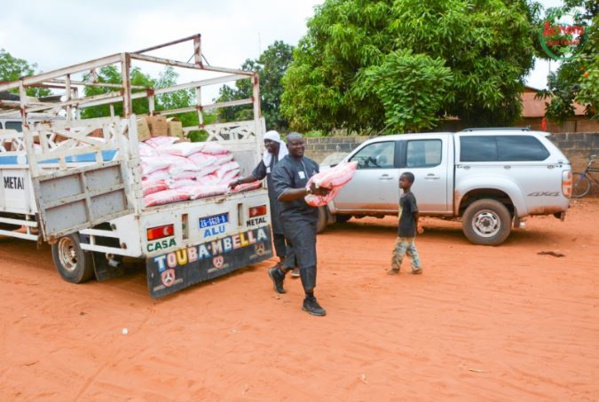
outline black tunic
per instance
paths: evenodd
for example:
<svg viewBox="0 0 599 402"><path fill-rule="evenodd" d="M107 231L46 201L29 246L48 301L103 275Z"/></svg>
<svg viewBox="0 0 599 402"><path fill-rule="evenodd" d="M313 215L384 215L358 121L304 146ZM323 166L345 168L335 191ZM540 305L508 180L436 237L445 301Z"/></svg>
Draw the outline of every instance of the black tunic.
<svg viewBox="0 0 599 402"><path fill-rule="evenodd" d="M285 236L290 244L287 258L294 257L300 268L316 267L316 226L318 218L318 209L308 205L303 197L292 201L279 201L279 213ZM272 175L276 197L288 189L305 188L310 177L319 172L319 165L314 161L306 157L296 158L287 154L274 168Z"/></svg>
<svg viewBox="0 0 599 402"><path fill-rule="evenodd" d="M268 192L271 215L272 232L275 234L282 234L284 233L280 222L278 208L277 195L275 194L274 185L271 173L278 161L278 155L272 155L270 166L266 167L262 159L253 171L252 174L256 179L261 180L266 177Z"/></svg>

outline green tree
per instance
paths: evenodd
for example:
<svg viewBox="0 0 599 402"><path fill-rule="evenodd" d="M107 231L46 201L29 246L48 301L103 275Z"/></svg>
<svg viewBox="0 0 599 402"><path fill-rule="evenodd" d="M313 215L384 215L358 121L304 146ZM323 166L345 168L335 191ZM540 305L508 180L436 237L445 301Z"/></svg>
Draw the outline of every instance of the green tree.
<svg viewBox="0 0 599 402"><path fill-rule="evenodd" d="M281 114L280 108L283 90L282 79L292 59L293 53L293 47L281 41L276 41L260 55L258 60L247 59L241 67L243 71L254 71L258 73L260 80L261 108L268 129L275 129L281 131L286 131L288 127L288 122ZM235 89L224 85L219 92L219 101L227 101L248 98L252 96L252 83L248 80L238 80ZM220 109L218 114L220 119L224 121L246 120L252 118L253 109L249 106L241 106L232 108Z"/></svg>
<svg viewBox="0 0 599 402"><path fill-rule="evenodd" d="M195 102L195 92L191 89L186 89L159 95L157 97L156 108L158 111L163 110L172 110L192 106ZM155 83L155 88L163 88L176 85L178 80L179 76L173 67L167 66L160 74L158 79ZM189 112L176 115L175 117L179 119L182 122L183 126L196 126L199 124L199 120L197 112Z"/></svg>
<svg viewBox="0 0 599 402"><path fill-rule="evenodd" d="M574 101L578 102L586 106L587 115L595 115L599 109L599 3L594 0L565 0L562 7L548 9L544 18L540 21L538 30L542 30L545 23L551 23L563 15L573 16L575 26L583 26L586 34L580 37L579 44L572 49L572 56L564 60L556 73L550 73L548 77L548 84L546 89L539 91L538 97L549 99L546 109L546 116L551 120L561 122L575 114ZM538 56L549 59L550 55L541 49ZM552 53L559 54L557 50L550 46Z"/></svg>
<svg viewBox="0 0 599 402"><path fill-rule="evenodd" d="M0 81L14 81L18 80L22 77L31 76L35 74L35 70L37 67L37 63L30 64L25 60L16 58L14 57L3 49L0 49ZM51 91L47 88L28 88L26 92L28 96L33 96L39 98L50 95ZM18 89L13 92L18 93Z"/></svg>
<svg viewBox="0 0 599 402"><path fill-rule="evenodd" d="M282 79L292 61L293 53L293 47L281 41L276 41L260 55L258 62L262 67L260 71L260 89L262 101L261 104L264 117L265 117L267 128L282 131L288 130L288 122L281 114L281 99L283 92Z"/></svg>
<svg viewBox="0 0 599 402"><path fill-rule="evenodd" d="M469 125L505 125L518 118L521 108L520 97L525 77L532 67L534 49L532 40L534 9L524 0L455 0L442 2L429 0L326 0L324 4L317 7L315 15L308 23L308 34L301 39L283 81L282 111L293 127L299 129L341 129L369 132L400 128L418 131L433 126L437 118L448 115L457 116ZM376 84L373 74L381 74L403 82L395 83L403 98L413 100L396 107L393 103L393 93ZM431 78L430 87L425 82Z"/></svg>
<svg viewBox="0 0 599 402"><path fill-rule="evenodd" d="M122 84L122 76L118 67L113 65L103 67L96 73L95 82L99 83L118 84ZM132 92L144 91L148 88L153 88L155 83L154 79L142 73L138 67L133 67L130 73L130 79L132 87L143 87L144 89L135 88ZM99 106L94 106L83 109L81 113L82 118L94 118L110 116L111 114L109 105L101 105ZM117 93L121 90L117 88L101 86L86 86L84 91L85 97L109 93ZM147 99L134 99L132 102L133 113L138 114L147 114L149 111L149 104ZM123 116L123 104L120 102L113 104L115 116ZM83 80L90 81L90 75L86 74Z"/></svg>
<svg viewBox="0 0 599 402"><path fill-rule="evenodd" d="M413 55L411 50L401 50L387 54L381 66L372 66L363 70L364 77L358 78L365 83L356 90L363 93L362 98L373 94L382 103L385 113L386 131L395 132L410 132L433 128L441 117L436 113L442 109L445 101L451 97L450 88L452 77L450 69L444 66L444 62L441 58L433 59L424 54Z"/></svg>
<svg viewBox="0 0 599 402"><path fill-rule="evenodd" d="M253 93L251 80L246 79L236 81L234 88L224 84L219 90L218 102L224 102L251 98ZM253 109L251 105L245 105L217 109L217 115L219 120L224 122L250 120L253 118ZM240 68L244 71L254 71L260 74L262 67L256 60L247 59Z"/></svg>

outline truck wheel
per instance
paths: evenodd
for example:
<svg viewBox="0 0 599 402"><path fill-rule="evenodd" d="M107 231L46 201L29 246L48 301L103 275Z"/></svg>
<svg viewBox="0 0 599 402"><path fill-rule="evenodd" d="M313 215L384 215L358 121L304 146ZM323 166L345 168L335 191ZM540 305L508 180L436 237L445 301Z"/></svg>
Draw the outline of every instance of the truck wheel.
<svg viewBox="0 0 599 402"><path fill-rule="evenodd" d="M466 210L463 216L462 225L465 236L474 244L487 245L498 245L504 242L511 232L511 218L508 209L501 203L494 200L484 199L473 202Z"/></svg>
<svg viewBox="0 0 599 402"><path fill-rule="evenodd" d="M345 223L351 219L352 217L352 215L340 214L335 214L335 222L338 223Z"/></svg>
<svg viewBox="0 0 599 402"><path fill-rule="evenodd" d="M64 280L73 283L81 283L90 279L94 274L93 262L91 253L83 251L80 246L79 234L72 234L61 238L57 242L52 245L52 254L55 265L58 271Z"/></svg>
<svg viewBox="0 0 599 402"><path fill-rule="evenodd" d="M328 220L330 212L329 212L327 207L323 206L318 208L317 234L318 233L320 233L324 231L328 223Z"/></svg>

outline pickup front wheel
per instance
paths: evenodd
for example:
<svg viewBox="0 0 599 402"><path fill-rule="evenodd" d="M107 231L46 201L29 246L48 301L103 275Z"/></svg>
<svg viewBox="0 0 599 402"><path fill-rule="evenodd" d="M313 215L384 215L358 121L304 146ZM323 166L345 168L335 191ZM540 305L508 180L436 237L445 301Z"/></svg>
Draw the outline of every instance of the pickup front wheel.
<svg viewBox="0 0 599 402"><path fill-rule="evenodd" d="M73 234L59 238L57 242L52 245L52 254L55 265L58 271L64 280L73 283L81 283L90 279L94 274L94 270L92 256L91 252L87 252L81 249L80 242L78 234Z"/></svg>
<svg viewBox="0 0 599 402"><path fill-rule="evenodd" d="M511 232L511 217L507 208L501 203L497 201L488 199L476 201L468 206L463 216L462 223L463 231L466 237L474 244L487 245L498 245L504 242Z"/></svg>

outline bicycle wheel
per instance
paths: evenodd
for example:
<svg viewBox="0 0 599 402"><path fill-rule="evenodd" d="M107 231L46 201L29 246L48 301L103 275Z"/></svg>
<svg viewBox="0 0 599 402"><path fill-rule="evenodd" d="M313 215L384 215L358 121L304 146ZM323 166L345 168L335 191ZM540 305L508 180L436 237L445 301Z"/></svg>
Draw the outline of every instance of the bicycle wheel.
<svg viewBox="0 0 599 402"><path fill-rule="evenodd" d="M572 198L581 198L587 195L590 191L591 187L591 183L589 179L586 174L587 173L582 173L574 172L572 176L573 182L572 194Z"/></svg>

